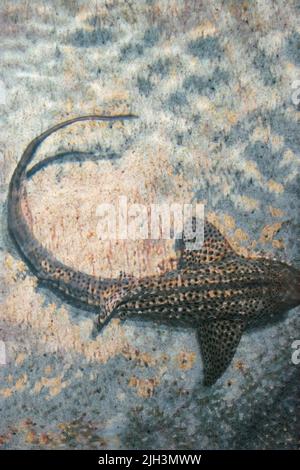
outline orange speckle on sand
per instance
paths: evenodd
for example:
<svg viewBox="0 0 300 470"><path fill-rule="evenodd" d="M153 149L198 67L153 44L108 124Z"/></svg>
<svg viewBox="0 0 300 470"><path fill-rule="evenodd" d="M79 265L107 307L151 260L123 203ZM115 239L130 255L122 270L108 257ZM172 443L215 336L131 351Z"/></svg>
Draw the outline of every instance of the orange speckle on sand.
<svg viewBox="0 0 300 470"><path fill-rule="evenodd" d="M13 388L5 388L1 390L0 391L0 395L1 395L5 398L7 398L11 396L14 390Z"/></svg>
<svg viewBox="0 0 300 470"><path fill-rule="evenodd" d="M285 248L284 247L285 245L283 240L281 239L277 240L273 240L272 242L272 246L277 249L281 250Z"/></svg>
<svg viewBox="0 0 300 470"><path fill-rule="evenodd" d="M268 187L269 191L276 193L282 193L284 192L284 188L282 184L277 182L273 180L269 180L267 184L268 184Z"/></svg>
<svg viewBox="0 0 300 470"><path fill-rule="evenodd" d="M28 432L25 438L25 442L30 443L34 443L36 441L37 437L36 433L32 430Z"/></svg>
<svg viewBox="0 0 300 470"><path fill-rule="evenodd" d="M234 365L236 369L242 372L244 372L246 367L244 362L240 360L237 360Z"/></svg>
<svg viewBox="0 0 300 470"><path fill-rule="evenodd" d="M36 382L33 389L33 392L37 394L44 388L47 388L49 391L49 396L52 397L58 395L61 391L61 390L67 386L67 382L62 382L62 376L58 376L52 378L42 377L40 381Z"/></svg>
<svg viewBox="0 0 300 470"><path fill-rule="evenodd" d="M5 444L9 439L8 436L2 435L0 435L0 446Z"/></svg>
<svg viewBox="0 0 300 470"><path fill-rule="evenodd" d="M224 223L226 230L234 229L236 224L234 219L233 217L229 215L225 215L224 219Z"/></svg>
<svg viewBox="0 0 300 470"><path fill-rule="evenodd" d="M212 36L217 33L217 29L215 24L214 24L208 20L205 21L195 28L191 30L190 34L190 38L192 39L196 39L200 37Z"/></svg>
<svg viewBox="0 0 300 470"><path fill-rule="evenodd" d="M129 386L135 388L137 392L138 396L145 398L149 398L153 396L156 387L160 382L158 378L144 379L138 379L138 378L134 376L130 378L129 385Z"/></svg>
<svg viewBox="0 0 300 470"><path fill-rule="evenodd" d="M226 114L227 120L228 120L230 124L234 125L237 121L238 117L237 113L236 113L232 111L227 111Z"/></svg>
<svg viewBox="0 0 300 470"><path fill-rule="evenodd" d="M195 352L191 352L181 351L176 357L176 361L178 365L178 367L182 370L188 370L192 368L195 362L196 358L196 354Z"/></svg>
<svg viewBox="0 0 300 470"><path fill-rule="evenodd" d="M131 348L129 344L126 344L123 349L122 353L125 358L129 360L134 360L140 365L150 367L154 366L156 362L156 359L152 357L149 353L141 353L139 350L132 347Z"/></svg>
<svg viewBox="0 0 300 470"><path fill-rule="evenodd" d="M269 207L269 211L273 218L274 217L281 217L285 214L284 213L281 209L270 206Z"/></svg>
<svg viewBox="0 0 300 470"><path fill-rule="evenodd" d="M271 225L268 225L264 227L261 233L259 241L262 243L266 243L271 242L276 234L280 229L282 225L282 222L278 222Z"/></svg>
<svg viewBox="0 0 300 470"><path fill-rule="evenodd" d="M27 378L27 374L23 374L16 382L15 386L15 390L18 391L23 390L27 382L28 376Z"/></svg>
<svg viewBox="0 0 300 470"><path fill-rule="evenodd" d="M27 356L23 353L19 353L16 358L15 363L15 364L19 366L22 365L26 357Z"/></svg>
<svg viewBox="0 0 300 470"><path fill-rule="evenodd" d="M39 438L39 443L42 445L46 445L50 443L50 439L48 435L44 433L43 432Z"/></svg>
<svg viewBox="0 0 300 470"><path fill-rule="evenodd" d="M245 241L249 239L249 238L246 232L239 228L239 229L236 230L234 235L236 239L236 240L241 241Z"/></svg>

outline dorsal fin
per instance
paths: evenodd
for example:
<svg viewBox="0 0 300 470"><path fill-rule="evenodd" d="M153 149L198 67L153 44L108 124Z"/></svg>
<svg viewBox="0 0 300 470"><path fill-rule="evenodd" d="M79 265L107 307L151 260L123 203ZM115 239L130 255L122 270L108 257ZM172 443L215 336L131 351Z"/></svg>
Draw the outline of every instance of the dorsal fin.
<svg viewBox="0 0 300 470"><path fill-rule="evenodd" d="M196 220L193 216L191 223L187 225L191 230L185 230L182 235L182 239L179 246L180 256L178 263L178 268L193 267L202 263L208 263L222 260L226 256L235 256L235 253L225 238L214 225L206 220L204 222L204 241L201 248L195 250L191 249L187 249L187 242L193 240L195 229Z"/></svg>
<svg viewBox="0 0 300 470"><path fill-rule="evenodd" d="M204 322L198 327L197 332L202 358L204 371L204 385L208 386L213 384L225 371L229 365L234 355L246 325L245 320L240 319L238 320L216 320Z"/></svg>

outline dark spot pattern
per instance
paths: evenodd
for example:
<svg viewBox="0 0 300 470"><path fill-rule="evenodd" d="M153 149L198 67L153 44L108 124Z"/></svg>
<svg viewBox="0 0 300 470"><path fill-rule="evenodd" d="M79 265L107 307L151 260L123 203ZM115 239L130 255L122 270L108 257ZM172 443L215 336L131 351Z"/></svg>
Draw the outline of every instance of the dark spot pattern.
<svg viewBox="0 0 300 470"><path fill-rule="evenodd" d="M219 43L218 38L209 36L204 38L199 38L193 41L188 44L188 52L194 56L200 59L213 59L217 58L219 59L223 56L223 51Z"/></svg>
<svg viewBox="0 0 300 470"><path fill-rule="evenodd" d="M144 34L143 40L145 47L152 47L159 41L161 32L160 33L160 28L154 27L147 29Z"/></svg>
<svg viewBox="0 0 300 470"><path fill-rule="evenodd" d="M264 50L259 50L261 51L258 51L254 58L253 63L256 69L260 72L264 85L268 86L272 86L275 85L276 81L276 77L272 71L272 66L275 61L275 60L268 56Z"/></svg>
<svg viewBox="0 0 300 470"><path fill-rule="evenodd" d="M141 94L145 96L149 96L153 88L153 86L149 78L144 78L146 77L139 76L137 79L137 86L140 93Z"/></svg>
<svg viewBox="0 0 300 470"><path fill-rule="evenodd" d="M176 92L170 94L168 98L166 103L169 109L173 112L180 111L180 109L188 104L188 101L184 93L180 91L174 91Z"/></svg>
<svg viewBox="0 0 300 470"><path fill-rule="evenodd" d="M228 73L223 70L217 67L214 72L211 76L205 76L191 75L186 78L183 83L183 89L191 93L196 93L201 95L204 94L213 97L214 94L219 86L223 84L228 82L228 77L229 79Z"/></svg>
<svg viewBox="0 0 300 470"><path fill-rule="evenodd" d="M204 323L198 328L197 332L203 360L204 370L204 385L209 386L213 384L222 374L226 369L230 363L241 338L245 325L244 321L231 321L223 320L221 321L217 321Z"/></svg>
<svg viewBox="0 0 300 470"><path fill-rule="evenodd" d="M102 46L106 44L112 40L112 32L108 29L96 29L91 31L87 31L80 29L76 31L76 32L69 36L68 40L73 46L85 48L98 46Z"/></svg>
<svg viewBox="0 0 300 470"><path fill-rule="evenodd" d="M287 56L295 65L299 66L300 64L300 34L295 32L288 37L286 41L286 46L285 51Z"/></svg>

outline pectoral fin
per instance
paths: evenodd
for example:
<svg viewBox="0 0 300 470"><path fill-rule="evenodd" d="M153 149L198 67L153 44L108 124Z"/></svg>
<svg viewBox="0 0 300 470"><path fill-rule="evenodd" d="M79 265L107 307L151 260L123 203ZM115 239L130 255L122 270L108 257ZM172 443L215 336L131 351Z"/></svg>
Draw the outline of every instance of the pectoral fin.
<svg viewBox="0 0 300 470"><path fill-rule="evenodd" d="M240 320L219 320L217 321L203 322L197 330L204 370L204 385L212 385L225 371L229 365L234 355L246 325L244 321Z"/></svg>

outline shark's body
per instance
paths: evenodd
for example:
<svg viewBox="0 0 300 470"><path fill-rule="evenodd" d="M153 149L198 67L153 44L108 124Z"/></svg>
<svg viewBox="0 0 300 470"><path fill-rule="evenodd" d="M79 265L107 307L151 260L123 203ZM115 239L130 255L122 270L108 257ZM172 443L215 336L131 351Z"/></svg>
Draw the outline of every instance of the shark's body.
<svg viewBox="0 0 300 470"><path fill-rule="evenodd" d="M85 116L66 121L44 132L29 144L15 170L10 183L8 202L8 225L10 233L22 255L38 278L53 288L80 302L99 308L99 316L100 324L104 325L113 317L124 319L131 317L139 317L156 322L195 328L198 335L204 366L204 383L209 386L218 379L230 364L244 330L260 319L267 320L300 304L300 271L284 263L263 258L249 259L236 254L222 235L213 225L206 221L204 231L204 244L200 250L186 250L186 241L192 238L184 234L177 269L162 275L138 279L133 277L122 276L117 279L98 278L75 270L60 262L35 239L28 225L22 209L22 201L25 191L26 172L35 152L42 141L54 132L77 121L92 120L116 121L135 117L127 114L126 116Z"/></svg>

